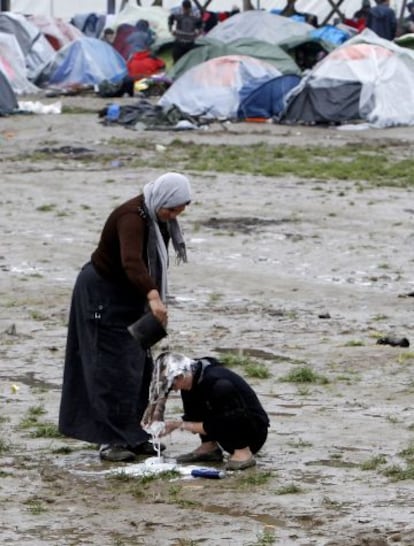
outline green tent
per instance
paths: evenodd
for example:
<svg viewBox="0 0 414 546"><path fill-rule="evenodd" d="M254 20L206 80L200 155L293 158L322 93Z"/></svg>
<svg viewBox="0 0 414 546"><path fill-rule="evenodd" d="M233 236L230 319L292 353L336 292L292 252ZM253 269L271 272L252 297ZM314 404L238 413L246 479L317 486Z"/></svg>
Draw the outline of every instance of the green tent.
<svg viewBox="0 0 414 546"><path fill-rule="evenodd" d="M291 56L280 47L266 42L262 42L251 38L240 38L234 41L226 43L210 38L204 37L197 40L196 47L180 58L178 62L169 70L168 75L171 79L175 80L183 74L190 68L213 58L231 55L241 55L250 56L265 61L274 66L283 74L293 74L300 75L302 72Z"/></svg>

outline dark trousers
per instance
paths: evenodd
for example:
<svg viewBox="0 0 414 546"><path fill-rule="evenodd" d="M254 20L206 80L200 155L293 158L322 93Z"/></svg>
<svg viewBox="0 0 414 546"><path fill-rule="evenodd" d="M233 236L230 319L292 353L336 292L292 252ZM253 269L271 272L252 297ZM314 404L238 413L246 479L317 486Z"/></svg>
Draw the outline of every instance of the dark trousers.
<svg viewBox="0 0 414 546"><path fill-rule="evenodd" d="M175 41L172 48L172 56L174 64L184 55L189 51L194 48L194 42L183 42Z"/></svg>
<svg viewBox="0 0 414 546"><path fill-rule="evenodd" d="M249 447L252 453L257 453L264 444L267 438L268 428L268 423L257 416L252 414L240 403L240 406L235 405L232 409L228 409L218 416L214 416L215 427L214 432L209 435L200 435L201 442L215 441L227 452L231 454L237 449ZM200 398L196 392L186 391L181 391L184 411L184 419L189 421L198 422L204 422L206 418L210 415L210 410L205 402Z"/></svg>

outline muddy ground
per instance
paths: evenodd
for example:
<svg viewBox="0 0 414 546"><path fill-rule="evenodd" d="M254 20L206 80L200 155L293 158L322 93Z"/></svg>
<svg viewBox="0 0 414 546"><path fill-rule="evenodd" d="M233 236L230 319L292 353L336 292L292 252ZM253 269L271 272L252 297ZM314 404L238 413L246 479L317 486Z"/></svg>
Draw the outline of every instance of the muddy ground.
<svg viewBox="0 0 414 546"><path fill-rule="evenodd" d="M359 131L243 124L211 126L208 131L183 133L129 131L122 127L102 127L96 114L104 99L64 97L64 105L97 110L87 114L13 116L0 121L1 198L0 301L0 405L0 544L22 546L243 545L323 546L414 545L414 494L413 469L414 393L412 348L376 344L379 337L392 334L412 338L414 211L413 191L396 188L377 188L359 183L190 172L195 199L181 220L187 241L190 263L170 268L171 307L168 346L194 356L240 353L267 368L268 378L249 377L271 418L270 436L258 459L258 467L214 481L203 479L109 479L106 472L112 465L99 462L95 446L56 436L68 306L75 276L94 248L104 219L115 205L137 193L145 183L163 171L144 167L132 168L116 139L136 143L136 155L145 159L139 140L153 142L153 154L162 153L172 140L238 144L242 147L257 142L342 146L348 141L390 143L390 153L414 154L414 128ZM178 432L167 438L167 456L171 458L198 445L196 437ZM319 374L319 383L283 382L288 373L305 369ZM167 415L180 415L180 399L171 398Z"/></svg>

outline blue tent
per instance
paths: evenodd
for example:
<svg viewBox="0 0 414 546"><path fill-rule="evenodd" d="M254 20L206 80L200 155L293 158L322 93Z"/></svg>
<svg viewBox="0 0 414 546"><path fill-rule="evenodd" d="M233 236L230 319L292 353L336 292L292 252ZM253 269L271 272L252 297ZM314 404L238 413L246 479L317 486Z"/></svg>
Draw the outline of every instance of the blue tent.
<svg viewBox="0 0 414 546"><path fill-rule="evenodd" d="M237 116L240 119L253 118L271 118L276 117L281 113L285 106L285 97L291 90L298 85L301 80L300 76L292 74L281 75L271 79L258 86L251 86L247 85L240 91L240 102Z"/></svg>
<svg viewBox="0 0 414 546"><path fill-rule="evenodd" d="M101 40L90 37L83 37L65 46L57 52L53 59L44 67L36 79L36 84L41 87L52 86L87 85L97 85L104 80L115 83L121 81L127 74L126 62L120 54L109 44Z"/></svg>

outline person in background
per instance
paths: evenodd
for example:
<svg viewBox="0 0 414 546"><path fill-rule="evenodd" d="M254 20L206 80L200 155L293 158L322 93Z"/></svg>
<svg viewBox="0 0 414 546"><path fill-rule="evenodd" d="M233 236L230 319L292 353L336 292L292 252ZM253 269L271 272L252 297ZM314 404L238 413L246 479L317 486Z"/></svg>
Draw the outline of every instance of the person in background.
<svg viewBox="0 0 414 546"><path fill-rule="evenodd" d="M353 19L357 20L364 19L366 22L371 8L370 0L362 0L360 9L359 9L354 13L353 18Z"/></svg>
<svg viewBox="0 0 414 546"><path fill-rule="evenodd" d="M281 10L280 14L281 16L290 17L296 15L302 15L295 9L296 0L287 0L285 7Z"/></svg>
<svg viewBox="0 0 414 546"><path fill-rule="evenodd" d="M155 455L156 451L150 441L151 436L143 430L140 423L147 404L153 363L151 351L145 349L130 334L127 327L149 311L165 327L167 323L167 287L168 242L172 240L178 260L187 261L185 245L177 219L191 201L189 180L180 173L169 172L144 185L142 193L115 208L105 221L99 242L88 263L84 265L77 278L73 292L69 320L62 391L59 418L59 430L64 435L100 445L100 459L111 461L131 461L138 455Z"/></svg>
<svg viewBox="0 0 414 546"><path fill-rule="evenodd" d="M181 391L184 413L183 419L166 421L161 437L179 429L200 435L201 443L195 450L177 457L178 463L218 462L223 460L223 452L229 453L226 470L243 470L256 465L255 454L261 449L267 439L269 419L257 396L251 387L243 378L224 366L216 358L208 357L191 359L182 354L166 352L160 354L156 360L150 388L150 402L143 418L144 426L157 422L162 422L166 401L170 390Z"/></svg>
<svg viewBox="0 0 414 546"><path fill-rule="evenodd" d="M195 40L202 33L202 18L192 10L191 0L183 0L180 11L171 13L168 18L168 26L169 30L173 35L175 39L172 50L173 63L176 63L182 56L193 48Z"/></svg>
<svg viewBox="0 0 414 546"><path fill-rule="evenodd" d="M402 30L401 34L414 33L414 2L409 2L406 7L409 11L409 16L403 19Z"/></svg>
<svg viewBox="0 0 414 546"><path fill-rule="evenodd" d="M318 25L318 19L314 14L302 12L298 12L295 5L297 0L287 0L285 7L280 11L279 15L287 17L294 17L301 18L305 22L312 25L312 26L317 27Z"/></svg>
<svg viewBox="0 0 414 546"><path fill-rule="evenodd" d="M101 40L108 43L108 44L113 45L113 43L115 39L115 33L113 29L109 28L105 28L102 35Z"/></svg>
<svg viewBox="0 0 414 546"><path fill-rule="evenodd" d="M139 19L136 24L134 30L126 39L127 50L126 57L127 61L133 54L137 52L146 51L150 49L155 40L155 34L150 28L149 22L144 19Z"/></svg>
<svg viewBox="0 0 414 546"><path fill-rule="evenodd" d="M382 38L389 40L394 40L397 29L397 21L395 12L389 5L389 0L375 0L376 6L370 8L367 20L367 27L373 31Z"/></svg>

